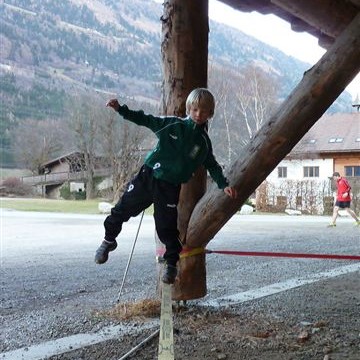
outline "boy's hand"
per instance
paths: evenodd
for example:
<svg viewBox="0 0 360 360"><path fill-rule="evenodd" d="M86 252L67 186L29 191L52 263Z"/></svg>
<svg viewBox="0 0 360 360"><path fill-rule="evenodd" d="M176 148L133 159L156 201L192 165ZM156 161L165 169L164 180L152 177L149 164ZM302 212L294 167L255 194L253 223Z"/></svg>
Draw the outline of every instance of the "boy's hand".
<svg viewBox="0 0 360 360"><path fill-rule="evenodd" d="M120 107L120 105L117 99L112 99L110 100L106 103L107 108L108 107L109 107L113 108L116 111L118 111Z"/></svg>
<svg viewBox="0 0 360 360"><path fill-rule="evenodd" d="M227 195L233 199L237 198L237 190L233 187L228 187L224 188L224 191Z"/></svg>

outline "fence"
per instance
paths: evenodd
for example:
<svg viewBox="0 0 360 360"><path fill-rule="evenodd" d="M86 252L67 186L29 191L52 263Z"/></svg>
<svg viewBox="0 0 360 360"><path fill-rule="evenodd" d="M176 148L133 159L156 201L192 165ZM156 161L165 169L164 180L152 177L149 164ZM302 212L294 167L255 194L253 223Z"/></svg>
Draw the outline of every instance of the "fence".
<svg viewBox="0 0 360 360"><path fill-rule="evenodd" d="M72 181L82 181L82 182L86 181L87 175L87 171L80 171L78 172L62 172L45 174L43 175L25 176L21 178L22 183L28 185L32 186L41 185L50 185L61 184L65 182ZM96 169L94 172L94 176L110 176L110 169Z"/></svg>
<svg viewBox="0 0 360 360"><path fill-rule="evenodd" d="M268 181L263 183L258 189L256 205L258 210L262 211L277 212L282 212L287 208L296 209L309 214L331 214L333 210L334 200L334 193L336 193L336 184L328 180L286 180L279 183L272 183ZM352 186L352 201L351 206L357 214L360 210L360 178L347 178Z"/></svg>

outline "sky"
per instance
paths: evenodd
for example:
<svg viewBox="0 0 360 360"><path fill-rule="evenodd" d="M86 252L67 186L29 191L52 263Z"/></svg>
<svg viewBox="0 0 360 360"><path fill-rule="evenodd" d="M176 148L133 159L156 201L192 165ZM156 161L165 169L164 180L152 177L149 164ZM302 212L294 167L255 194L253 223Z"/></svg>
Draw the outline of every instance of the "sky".
<svg viewBox="0 0 360 360"><path fill-rule="evenodd" d="M263 15L257 12L247 13L243 13L235 10L219 1L213 0L209 0L209 17L213 20L236 28L270 45L279 49L285 53L298 59L309 63L312 65L318 61L326 51L318 45L318 39L304 32L300 33L292 31L289 23L274 15ZM346 89L351 95L354 101L357 96L360 96L360 74L359 74ZM154 0L161 3L164 0Z"/></svg>
<svg viewBox="0 0 360 360"><path fill-rule="evenodd" d="M311 35L305 32L294 32L291 28L289 23L274 15L263 15L257 12L247 13L236 11L232 8L216 0L209 0L209 15L210 19L220 22L238 29L266 43L279 49L285 53L313 65L319 60L326 51L318 45L318 39ZM351 95L354 101L357 95L360 97L360 73L346 89Z"/></svg>

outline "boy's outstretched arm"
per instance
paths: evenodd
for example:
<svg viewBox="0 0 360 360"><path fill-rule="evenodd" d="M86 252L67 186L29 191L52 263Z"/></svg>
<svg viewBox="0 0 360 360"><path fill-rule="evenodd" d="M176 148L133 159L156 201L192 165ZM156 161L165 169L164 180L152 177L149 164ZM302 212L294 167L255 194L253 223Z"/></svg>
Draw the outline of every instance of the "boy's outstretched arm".
<svg viewBox="0 0 360 360"><path fill-rule="evenodd" d="M233 199L237 198L237 190L233 187L232 187L229 186L224 188L224 192L230 197Z"/></svg>
<svg viewBox="0 0 360 360"><path fill-rule="evenodd" d="M147 127L155 133L160 130L169 123L169 117L163 117L159 116L159 117L149 114L145 114L143 110L130 110L125 104L121 105L116 98L109 100L106 104L106 106L111 108L126 120L130 121L138 125ZM181 120L175 120L181 123Z"/></svg>
<svg viewBox="0 0 360 360"><path fill-rule="evenodd" d="M112 108L117 112L119 111L120 107L120 105L117 99L110 99L106 104L107 107L111 107Z"/></svg>

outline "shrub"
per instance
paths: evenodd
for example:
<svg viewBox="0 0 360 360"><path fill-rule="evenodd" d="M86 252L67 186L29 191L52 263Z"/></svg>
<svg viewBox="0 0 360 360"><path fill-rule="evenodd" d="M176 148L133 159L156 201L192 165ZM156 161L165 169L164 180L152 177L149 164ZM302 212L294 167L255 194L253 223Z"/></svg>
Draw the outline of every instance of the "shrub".
<svg viewBox="0 0 360 360"><path fill-rule="evenodd" d="M62 185L60 189L60 195L64 200L68 200L72 199L72 194L70 190L70 185L67 183L66 183Z"/></svg>
<svg viewBox="0 0 360 360"><path fill-rule="evenodd" d="M64 183L60 189L60 196L65 200L85 200L86 198L86 191L70 191L70 187L69 183Z"/></svg>
<svg viewBox="0 0 360 360"><path fill-rule="evenodd" d="M11 195L24 196L31 195L32 193L32 187L29 185L23 184L21 180L19 178L15 177L10 177L5 179L4 179L1 184L1 192L3 196Z"/></svg>
<svg viewBox="0 0 360 360"><path fill-rule="evenodd" d="M73 192L71 193L73 196L75 200L86 200L86 191L82 191L80 192Z"/></svg>

